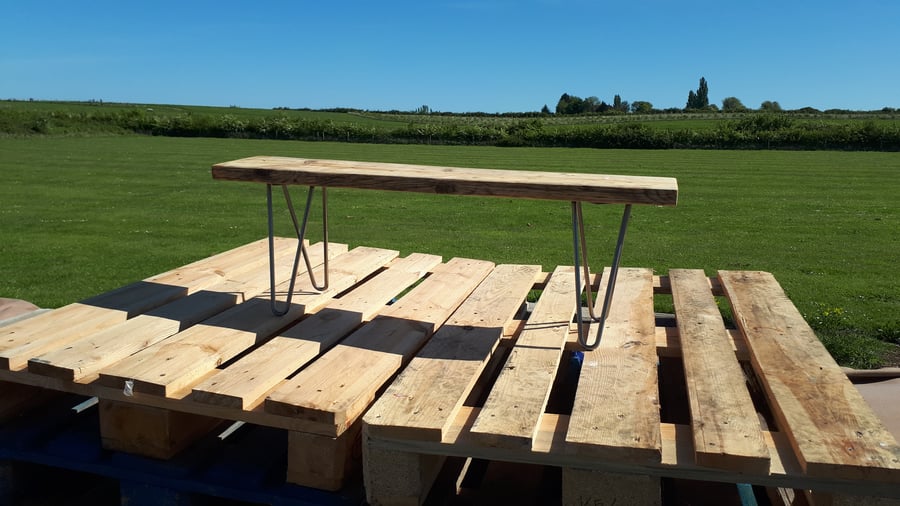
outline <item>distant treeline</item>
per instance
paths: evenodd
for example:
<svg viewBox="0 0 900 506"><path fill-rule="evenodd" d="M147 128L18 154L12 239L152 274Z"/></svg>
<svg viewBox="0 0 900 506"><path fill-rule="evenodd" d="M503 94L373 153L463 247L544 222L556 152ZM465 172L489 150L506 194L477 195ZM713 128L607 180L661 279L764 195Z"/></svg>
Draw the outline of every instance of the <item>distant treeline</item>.
<svg viewBox="0 0 900 506"><path fill-rule="evenodd" d="M337 122L275 112L270 115L243 117L237 115L185 113L163 114L141 109L87 112L46 111L21 109L0 109L0 135L58 135L137 134L162 136L240 138L387 143L646 149L775 149L900 151L900 123L895 121L795 119L790 113L748 113L701 128L667 128L653 127L636 120L606 124L560 125L538 117L487 119L469 116L457 121L418 121L399 126L383 126L370 122Z"/></svg>

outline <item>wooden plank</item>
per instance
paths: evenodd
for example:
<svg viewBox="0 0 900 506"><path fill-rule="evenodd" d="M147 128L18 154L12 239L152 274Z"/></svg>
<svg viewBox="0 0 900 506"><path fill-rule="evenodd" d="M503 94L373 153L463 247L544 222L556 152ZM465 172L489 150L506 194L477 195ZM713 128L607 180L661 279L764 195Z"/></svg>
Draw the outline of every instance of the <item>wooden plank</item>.
<svg viewBox="0 0 900 506"><path fill-rule="evenodd" d="M514 265L500 265L488 276L417 355L369 411L364 419L369 431L376 436L423 438L441 441L445 428L453 419L493 353L507 325L521 307L541 270L540 266Z"/></svg>
<svg viewBox="0 0 900 506"><path fill-rule="evenodd" d="M736 322L745 336L754 369L764 387L779 429L787 435L802 467L809 475L843 479L875 479L900 483L900 446L841 370L770 273L751 271L720 271L719 276L732 307Z"/></svg>
<svg viewBox="0 0 900 506"><path fill-rule="evenodd" d="M267 156L257 156L213 165L212 170L213 179L259 182L270 184L291 184L447 194L559 200L598 203L626 203L675 206L677 200L677 183L674 178L658 177L604 175L588 173L570 173L442 167L388 163L330 160L320 160Z"/></svg>
<svg viewBox="0 0 900 506"><path fill-rule="evenodd" d="M656 334L657 352L660 357L680 357L682 354L680 337L677 327L656 327ZM741 333L736 329L726 329L726 331L731 348L739 362L747 362L750 360L748 352Z"/></svg>
<svg viewBox="0 0 900 506"><path fill-rule="evenodd" d="M252 270L243 265L231 275L208 288L179 299L102 331L89 335L28 360L29 372L73 380L86 381L96 377L99 370L159 342L248 298L252 298L269 288L269 271L267 266L254 261L248 263L257 267ZM290 263L295 253L296 241L280 241L275 250L275 264ZM27 347L18 351L22 357L30 354L35 347Z"/></svg>
<svg viewBox="0 0 900 506"><path fill-rule="evenodd" d="M690 407L696 460L700 465L757 473L768 472L770 459L761 431L756 411L746 386L743 372L737 360L720 312L710 289L708 279L702 270L673 269L669 271L680 339Z"/></svg>
<svg viewBox="0 0 900 506"><path fill-rule="evenodd" d="M617 283L602 340L598 348L592 351L585 351L566 441L571 452L614 461L641 462L659 462L661 456L659 426L658 385L652 272L648 269L624 268L619 270ZM597 297L597 304L602 306L605 290L601 290ZM609 272L607 268L600 286L605 287ZM591 325L591 336L595 335L595 325Z"/></svg>
<svg viewBox="0 0 900 506"><path fill-rule="evenodd" d="M436 255L414 254L394 262L384 271L304 320L273 338L224 370L220 370L194 388L191 398L195 401L249 409L263 401L266 394L291 374L324 352L362 323L369 320L379 311L385 308L390 299L422 277L442 260Z"/></svg>
<svg viewBox="0 0 900 506"><path fill-rule="evenodd" d="M548 400L575 310L574 270L570 267L557 267L537 302L525 326L493 386L482 411L472 428L472 435L486 445L513 448L530 448L536 431Z"/></svg>
<svg viewBox="0 0 900 506"><path fill-rule="evenodd" d="M60 348L28 360L28 368L30 372L74 381L96 375L100 369L167 338L236 304L239 296L233 292L201 291L167 304L149 312Z"/></svg>
<svg viewBox="0 0 900 506"><path fill-rule="evenodd" d="M257 242L127 286L35 317L0 329L0 369L19 370L26 368L27 360L123 322L135 315L192 293L264 265L267 260L265 243ZM297 247L295 240L278 240L278 250Z"/></svg>
<svg viewBox="0 0 900 506"><path fill-rule="evenodd" d="M316 422L340 434L359 418L374 400L376 394L382 387L409 359L490 272L494 264L485 261L455 258L433 270L432 274L384 312L270 394L264 405L267 412L297 417Z"/></svg>
<svg viewBox="0 0 900 506"><path fill-rule="evenodd" d="M352 285L377 268L373 267L367 272L351 274L342 271L343 256L337 256L334 262L330 288L324 292L313 292L308 276L298 276L294 300L288 313L280 317L272 316L268 294L253 298L112 365L100 372L98 382L103 385L121 388L127 380L132 382L134 391L156 395L169 396L194 384L221 364L294 322L299 317L320 307L336 294ZM323 249L320 243L308 250L314 266L323 262ZM283 302L289 281L285 280L275 288ZM339 255L347 246L332 244L329 248L329 254Z"/></svg>

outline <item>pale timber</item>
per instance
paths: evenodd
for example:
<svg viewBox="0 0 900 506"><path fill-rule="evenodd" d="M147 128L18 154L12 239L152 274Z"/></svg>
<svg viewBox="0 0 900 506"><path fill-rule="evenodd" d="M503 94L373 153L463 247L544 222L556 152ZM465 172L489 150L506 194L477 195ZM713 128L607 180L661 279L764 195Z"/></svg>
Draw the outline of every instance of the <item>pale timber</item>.
<svg viewBox="0 0 900 506"><path fill-rule="evenodd" d="M764 386L779 427L788 437L805 472L810 475L838 479L875 479L900 483L900 446L838 366L771 274L757 271L720 271L719 276L732 307L738 326L744 334L754 369Z"/></svg>
<svg viewBox="0 0 900 506"><path fill-rule="evenodd" d="M657 177L605 175L586 173L572 173L444 167L389 163L293 158L269 156L255 156L217 164L212 167L212 174L215 179L285 185L291 184L312 186L339 187L445 194L576 201L603 204L615 203L676 206L678 189L675 178Z"/></svg>
<svg viewBox="0 0 900 506"><path fill-rule="evenodd" d="M19 370L26 368L28 359L120 323L132 317L176 299L207 288L237 273L254 269L265 262L266 241L259 241L132 284L4 327L0 331L0 369Z"/></svg>
<svg viewBox="0 0 900 506"><path fill-rule="evenodd" d="M485 261L455 258L444 264L437 266L430 276L365 326L350 336L270 394L264 404L266 412L297 417L316 422L339 435L358 419L374 400L378 391L399 370L491 271L494 264Z"/></svg>
<svg viewBox="0 0 900 506"><path fill-rule="evenodd" d="M431 439L441 441L446 426L451 423L491 356L510 322L521 307L541 270L539 266L511 265L499 265L479 286L409 364L365 416L369 432L378 436Z"/></svg>
<svg viewBox="0 0 900 506"><path fill-rule="evenodd" d="M702 270L673 269L669 271L680 341L690 406L696 461L701 465L761 473L768 472L769 454L760 430L760 424L744 376L715 300L709 288L707 278Z"/></svg>
<svg viewBox="0 0 900 506"><path fill-rule="evenodd" d="M93 334L88 335L66 345L30 359L28 365L30 372L72 380L81 380L95 377L101 369L171 336L221 312L245 300L256 296L269 287L269 273L263 264L247 261L252 265L258 265L255 271L244 269L207 288L159 307L114 326ZM288 241L280 241L276 243L275 254L276 261L287 260L295 253L295 246Z"/></svg>
<svg viewBox="0 0 900 506"><path fill-rule="evenodd" d="M544 290L492 388L479 417L473 425L472 435L490 446L517 447L530 447L548 400L575 310L574 270L570 267L557 267Z"/></svg>
<svg viewBox="0 0 900 506"><path fill-rule="evenodd" d="M752 483L756 485L830 491L895 498L900 498L900 489L895 483L880 481L874 478L865 480L837 479L806 475L797 462L787 437L779 432L762 430L771 458L769 473L756 474L699 466L694 460L692 433L690 425L663 423L658 424L660 457L658 461L627 461L619 459L604 459L572 452L566 440L567 430L571 424L570 416L548 413L543 416L530 449L520 448L516 449L485 446L471 434L472 423L480 414L480 408L463 405L441 442L398 438L369 437L363 442L373 448L389 450L388 454L410 454L467 457L554 466L669 477L682 479L712 481L731 483ZM365 465L377 465L376 461Z"/></svg>
<svg viewBox="0 0 900 506"><path fill-rule="evenodd" d="M268 294L250 299L182 332L101 370L98 382L112 388L132 380L134 391L167 396L190 386L222 364L255 344L264 340L305 314L325 304L331 297L378 268L373 266L368 272L348 274L336 269L334 281L327 292L315 292L308 286L310 282L307 276L299 277L297 284L301 293L296 295L288 313L280 317L272 316ZM324 261L324 252L320 242L308 250L314 266ZM334 260L337 264L346 245L331 244L329 254L340 255ZM276 289L281 295L290 281L285 280Z"/></svg>
<svg viewBox="0 0 900 506"><path fill-rule="evenodd" d="M655 321L653 302L653 278L650 269L624 268L620 270L605 330L598 348L592 351L585 351L566 441L571 452L615 461L656 462L660 461L659 409ZM597 295L597 305L601 304L605 293L602 289ZM589 330L591 337L595 336L596 326L592 324ZM609 273L608 268L601 282L603 288Z"/></svg>
<svg viewBox="0 0 900 506"><path fill-rule="evenodd" d="M215 374L193 388L192 400L247 409L251 408L263 400L265 395L291 374L318 356L356 328L385 308L390 299L425 275L442 260L437 255L414 254L395 261L385 270L341 297L332 301L329 305L268 341L224 370L218 370Z"/></svg>

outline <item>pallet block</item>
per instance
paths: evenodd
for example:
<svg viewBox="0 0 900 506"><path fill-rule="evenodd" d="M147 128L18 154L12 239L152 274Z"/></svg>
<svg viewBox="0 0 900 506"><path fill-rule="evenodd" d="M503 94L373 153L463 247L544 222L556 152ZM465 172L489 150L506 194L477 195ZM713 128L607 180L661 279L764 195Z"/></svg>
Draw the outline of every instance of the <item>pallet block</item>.
<svg viewBox="0 0 900 506"><path fill-rule="evenodd" d="M102 446L107 449L125 452L160 459L169 459L217 426L224 422L220 419L159 408L105 400L100 400L99 410Z"/></svg>
<svg viewBox="0 0 900 506"><path fill-rule="evenodd" d="M662 500L660 481L659 477L643 475L633 475L567 468L562 469L562 506L612 506L622 504L637 506L661 506Z"/></svg>
<svg viewBox="0 0 900 506"><path fill-rule="evenodd" d="M351 430L346 431L336 438L296 431L288 431L288 461L286 478L287 482L318 489L332 491L340 490L354 472L360 468L362 459L359 427L358 425Z"/></svg>

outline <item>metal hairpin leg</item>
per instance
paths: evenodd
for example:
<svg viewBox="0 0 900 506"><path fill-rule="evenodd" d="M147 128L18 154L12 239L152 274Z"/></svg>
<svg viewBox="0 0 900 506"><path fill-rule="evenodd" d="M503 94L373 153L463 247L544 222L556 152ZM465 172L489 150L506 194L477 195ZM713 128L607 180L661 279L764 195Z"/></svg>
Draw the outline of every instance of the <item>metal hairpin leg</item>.
<svg viewBox="0 0 900 506"><path fill-rule="evenodd" d="M616 282L618 269L632 205L626 204L624 211L619 232L612 265L600 317L595 316L590 279L589 264L587 258L587 250L584 229L581 202L572 202L573 241L575 272L576 309L576 319L579 344L587 350L593 350L599 346L610 307ZM584 273L587 304L591 321L599 322L597 334L593 343L588 343L581 309L581 260L582 256L584 260Z"/></svg>
<svg viewBox="0 0 900 506"><path fill-rule="evenodd" d="M329 285L328 250L327 199L326 187L322 188L323 239L324 247L324 284L320 287L316 281L308 254L304 244L305 234L315 187L309 186L302 223L299 223L294 209L287 185L281 185L285 199L298 240L287 296L285 309L281 311L276 307L274 245L274 230L272 184L267 184L268 233L270 282L270 301L272 313L276 316L283 316L289 311L298 270L300 257L302 256L306 265L308 275L313 288L320 291L326 290Z"/></svg>

